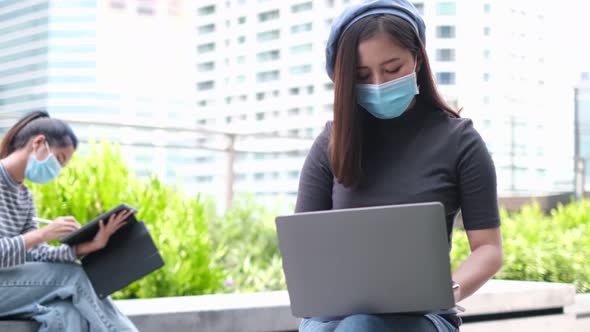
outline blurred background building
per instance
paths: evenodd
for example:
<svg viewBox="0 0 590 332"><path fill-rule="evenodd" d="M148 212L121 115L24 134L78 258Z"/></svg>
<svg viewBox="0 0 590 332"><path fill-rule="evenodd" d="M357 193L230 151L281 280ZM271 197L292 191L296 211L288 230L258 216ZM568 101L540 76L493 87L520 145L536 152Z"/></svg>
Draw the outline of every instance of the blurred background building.
<svg viewBox="0 0 590 332"><path fill-rule="evenodd" d="M230 199L234 193L253 193L262 200L292 202L297 192L299 172L308 149L325 124L332 118L333 85L324 71L324 49L332 19L353 1L341 0L183 0L71 0L5 0L0 3L0 123L4 129L29 110L47 109L52 115L72 121L83 141L101 137L120 143L131 166L139 176L155 175L189 193L203 192L222 201ZM436 80L443 95L453 107L462 108L462 116L472 118L494 158L498 175L498 191L504 196L573 191L575 150L578 142L581 156L588 150L585 136L587 77L578 85L575 99L572 67L565 68L559 46L562 36L554 31L562 16L544 1L427 0L413 1L427 23L427 49ZM578 100L579 140L574 133L574 101Z"/></svg>

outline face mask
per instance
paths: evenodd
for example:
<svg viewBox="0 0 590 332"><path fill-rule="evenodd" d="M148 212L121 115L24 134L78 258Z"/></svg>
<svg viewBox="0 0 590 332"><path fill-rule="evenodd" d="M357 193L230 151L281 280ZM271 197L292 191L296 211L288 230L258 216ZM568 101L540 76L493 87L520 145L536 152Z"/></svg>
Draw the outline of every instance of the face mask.
<svg viewBox="0 0 590 332"><path fill-rule="evenodd" d="M415 71L410 74L400 78L381 84L356 84L357 103L361 106L376 118L383 119L392 119L398 117L408 108L414 97L419 93Z"/></svg>
<svg viewBox="0 0 590 332"><path fill-rule="evenodd" d="M54 155L50 151L47 141L45 141L45 145L50 155L43 161L39 161L36 157L36 152L31 156L28 162L25 172L25 177L32 182L41 184L45 184L55 179L61 170L61 166Z"/></svg>

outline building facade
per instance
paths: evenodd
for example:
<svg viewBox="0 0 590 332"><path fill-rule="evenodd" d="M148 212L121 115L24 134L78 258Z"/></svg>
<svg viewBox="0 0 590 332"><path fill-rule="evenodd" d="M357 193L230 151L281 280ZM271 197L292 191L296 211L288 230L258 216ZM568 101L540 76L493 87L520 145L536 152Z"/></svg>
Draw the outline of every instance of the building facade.
<svg viewBox="0 0 590 332"><path fill-rule="evenodd" d="M426 21L426 46L437 83L443 95L451 106L462 109L462 116L471 118L487 144L496 164L499 192L504 195L537 192L567 191L572 189L573 135L573 106L570 100L571 88L560 72L548 70L555 67L560 58L546 51L552 37L548 30L553 18L543 2L519 1L456 0L452 1L427 0L413 2ZM200 0L195 10L197 61L196 91L198 123L202 125L223 128L237 128L249 132L314 138L332 116L333 86L324 69L324 50L332 19L353 0L290 0L286 1L238 0L224 1ZM243 154L237 162L235 191L251 191L260 196L296 196L298 173L309 145L302 144L299 152ZM559 132L559 137L546 135L549 130Z"/></svg>
<svg viewBox="0 0 590 332"><path fill-rule="evenodd" d="M204 158L201 151L195 148L196 133L166 130L167 127L194 128L194 62L195 52L191 42L193 23L188 1L122 0L99 1L95 0L50 1L46 0L8 0L0 2L0 115L4 129L13 123L14 119L32 110L47 110L52 116L74 121L74 129L83 142L95 139L106 139L119 143L131 167L141 176L156 175L168 183L177 184L192 192L198 191L197 184L203 179L196 175L192 166L194 161ZM144 125L144 129L123 124ZM110 123L114 125L96 125L92 123Z"/></svg>

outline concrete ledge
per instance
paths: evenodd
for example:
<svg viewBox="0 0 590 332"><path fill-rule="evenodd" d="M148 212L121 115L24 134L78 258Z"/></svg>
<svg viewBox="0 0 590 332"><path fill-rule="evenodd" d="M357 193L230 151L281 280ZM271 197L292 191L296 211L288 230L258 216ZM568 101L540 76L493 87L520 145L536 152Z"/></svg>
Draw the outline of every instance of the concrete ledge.
<svg viewBox="0 0 590 332"><path fill-rule="evenodd" d="M575 331L590 331L590 294L580 294L576 296L576 303L566 308L566 313L573 314L576 318L576 327Z"/></svg>
<svg viewBox="0 0 590 332"><path fill-rule="evenodd" d="M466 312L461 316L468 317L478 315L484 315L539 310L557 308L563 308L574 303L576 294L574 286L569 284L539 282L517 281L491 280L478 290L474 295L459 303L462 306L466 308Z"/></svg>
<svg viewBox="0 0 590 332"><path fill-rule="evenodd" d="M287 292L268 292L264 293L227 294L116 301L117 306L134 321L141 332L164 331L201 331L205 332L222 331L263 331L272 332L297 330L299 319L292 317ZM468 310L462 315L466 322L460 330L467 332L509 331L522 330L547 331L590 331L590 295L576 295L573 285L552 283L492 280L471 297L461 303ZM29 332L37 330L37 324L29 321L0 321L0 331Z"/></svg>

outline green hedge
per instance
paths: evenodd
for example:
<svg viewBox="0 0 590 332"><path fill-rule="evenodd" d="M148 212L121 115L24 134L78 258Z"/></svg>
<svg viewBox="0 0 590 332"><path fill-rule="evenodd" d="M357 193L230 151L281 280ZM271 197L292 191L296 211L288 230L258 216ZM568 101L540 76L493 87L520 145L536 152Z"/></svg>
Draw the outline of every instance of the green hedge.
<svg viewBox="0 0 590 332"><path fill-rule="evenodd" d="M495 279L541 281L573 283L579 292L590 293L590 201L581 201L559 206L546 216L538 204L533 204L524 208L517 213L509 214L502 210L502 226L504 257L504 265L501 271L496 275ZM453 249L451 253L453 268L457 267L469 253L469 246L464 232L456 230L453 241Z"/></svg>
<svg viewBox="0 0 590 332"><path fill-rule="evenodd" d="M275 229L274 218L279 212L275 210L265 208L259 204L250 196L243 196L236 199L232 207L221 217L212 217L209 229L214 246L216 260L223 268L226 277L225 286L223 292L251 292L265 290L278 290L285 289L285 282Z"/></svg>
<svg viewBox="0 0 590 332"><path fill-rule="evenodd" d="M62 215L73 215L82 223L123 201L139 208L139 218L145 220L166 262L165 267L115 294L116 298L176 296L224 292L245 292L286 289L273 219L280 212L262 206L251 197L241 197L221 216L217 216L213 203L204 202L200 197L188 198L161 183L154 177L147 181L141 181L129 172L117 149L108 144L92 145L89 157L76 157L55 182L41 186L33 185L40 216L50 218ZM495 277L499 279L563 282L575 284L580 292L590 292L590 201L584 201L560 206L546 216L537 205L528 206L518 213L509 214L502 210L502 226L505 262L502 271ZM457 267L470 252L464 231L455 230L451 257L453 268Z"/></svg>
<svg viewBox="0 0 590 332"><path fill-rule="evenodd" d="M157 178L153 177L148 181L141 181L134 175L130 173L120 153L118 148L106 143L90 145L90 155L85 157L75 156L71 163L63 170L57 180L45 185L29 185L34 192L39 215L49 219L70 214L83 224L101 213L123 202L138 208L138 219L145 221L165 261L164 267L115 294L114 298L141 298L205 294L217 292L222 285L223 275L220 267L216 266L212 260L211 242L208 236L205 207L199 198L188 198L162 184Z"/></svg>

